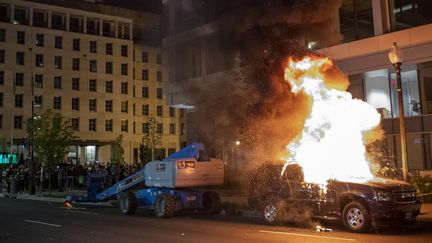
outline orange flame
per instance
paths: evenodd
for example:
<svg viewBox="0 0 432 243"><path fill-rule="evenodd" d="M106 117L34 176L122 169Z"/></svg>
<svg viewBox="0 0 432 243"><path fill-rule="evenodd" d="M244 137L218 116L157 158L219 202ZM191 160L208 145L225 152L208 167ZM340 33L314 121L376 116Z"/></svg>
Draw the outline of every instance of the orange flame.
<svg viewBox="0 0 432 243"><path fill-rule="evenodd" d="M284 74L285 80L289 82L293 93L303 93L312 98L311 114L305 121L303 132L287 145L290 156L286 163L297 163L302 166L306 182L324 184L330 179L345 181L351 181L366 180L372 178L366 155L363 133L378 126L380 122L380 115L373 107L360 100L352 98L351 94L345 91L349 84L347 78L337 68L331 60L325 57L307 56L299 60L288 58Z"/></svg>

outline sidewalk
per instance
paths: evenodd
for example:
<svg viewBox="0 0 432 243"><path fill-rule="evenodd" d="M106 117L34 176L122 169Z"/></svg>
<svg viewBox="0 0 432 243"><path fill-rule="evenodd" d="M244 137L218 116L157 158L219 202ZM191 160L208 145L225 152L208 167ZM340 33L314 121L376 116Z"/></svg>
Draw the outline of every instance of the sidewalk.
<svg viewBox="0 0 432 243"><path fill-rule="evenodd" d="M221 197L221 200L224 205L235 208L236 214L240 212L241 215L248 217L258 217L260 213L248 209L247 197L243 194L230 191L218 191ZM27 193L19 193L12 197L18 199L33 200L54 202L64 202L65 196L72 194L84 195L87 192L79 190L72 190L63 192L52 191L51 196L48 196L48 192L43 192L39 194L34 195L30 195ZM432 204L422 204L420 215L417 217L417 221L432 222ZM101 205L105 205L107 206L112 205L108 202L100 202L96 203L83 203L81 204ZM12 196L5 193L0 193L0 198L7 198Z"/></svg>

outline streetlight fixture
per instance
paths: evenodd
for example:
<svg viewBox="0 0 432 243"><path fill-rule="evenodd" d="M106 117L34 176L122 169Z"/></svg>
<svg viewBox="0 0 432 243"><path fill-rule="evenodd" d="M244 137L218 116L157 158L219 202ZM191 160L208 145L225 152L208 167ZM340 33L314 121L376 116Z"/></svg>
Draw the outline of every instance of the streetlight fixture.
<svg viewBox="0 0 432 243"><path fill-rule="evenodd" d="M405 122L402 91L401 76L401 67L403 59L402 52L394 41L392 47L388 55L390 61L394 67L396 72L397 82L398 107L399 115L399 126L400 134L401 156L403 180L407 181L407 173L408 167L407 162L406 141L406 137Z"/></svg>

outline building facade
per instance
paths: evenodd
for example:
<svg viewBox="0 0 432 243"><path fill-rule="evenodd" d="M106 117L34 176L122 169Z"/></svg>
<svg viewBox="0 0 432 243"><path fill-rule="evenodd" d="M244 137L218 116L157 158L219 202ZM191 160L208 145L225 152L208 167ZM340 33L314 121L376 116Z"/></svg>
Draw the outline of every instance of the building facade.
<svg viewBox="0 0 432 243"><path fill-rule="evenodd" d="M123 136L124 159L128 162L139 162L139 149L142 139L148 132L145 128L149 117L155 117L158 125L162 141L159 151L161 157L180 149L180 111L167 106L162 87L168 76L161 49L133 39L133 18L97 12L84 11L80 9L28 1L2 0L0 4L0 137L2 141L2 152L13 153L20 157L26 157L29 153L29 136L26 123L35 111L49 109L59 112L71 120L77 138L68 155L68 160L73 163L88 163L96 161L106 162L110 160L110 142L120 135ZM143 18L154 19L149 23L158 23L158 15L147 15Z"/></svg>
<svg viewBox="0 0 432 243"><path fill-rule="evenodd" d="M340 38L336 44L330 46L320 43L309 36L302 38L305 48L313 49L336 60L337 65L348 75L351 83L349 90L354 97L362 99L376 108L383 116L382 124L392 155L400 165L400 152L395 72L388 58L388 53L394 41L402 48L404 59L402 67L402 82L407 131L408 166L411 171L432 170L432 77L432 5L430 1L422 0L343 0L338 12L338 20L333 29L340 34ZM172 105L196 106L195 111L205 103L192 98L197 89L206 89L219 82L225 82L227 87L234 84L232 79L227 82L227 71L239 68L233 57L227 57L213 36L218 31L216 27L221 10L217 8L208 8L197 1L163 1L167 25L164 46L170 55L171 64L171 80L167 94ZM195 123L196 119L188 119L188 127L195 128L188 131L189 139L196 138L200 125ZM224 98L214 96L215 100L230 99L229 91Z"/></svg>

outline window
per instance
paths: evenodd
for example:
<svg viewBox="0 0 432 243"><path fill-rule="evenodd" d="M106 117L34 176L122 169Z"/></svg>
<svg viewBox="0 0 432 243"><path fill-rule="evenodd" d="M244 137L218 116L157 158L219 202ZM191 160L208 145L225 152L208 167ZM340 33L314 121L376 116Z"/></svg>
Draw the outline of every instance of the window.
<svg viewBox="0 0 432 243"><path fill-rule="evenodd" d="M0 29L0 42L5 42L6 37L6 33L5 29Z"/></svg>
<svg viewBox="0 0 432 243"><path fill-rule="evenodd" d="M24 73L15 73L15 86L23 86L24 84Z"/></svg>
<svg viewBox="0 0 432 243"><path fill-rule="evenodd" d="M145 134L149 134L149 123L142 123L142 133Z"/></svg>
<svg viewBox="0 0 432 243"><path fill-rule="evenodd" d="M28 16L29 14L29 10L24 8L22 8L15 6L14 11L14 16L13 20L14 23L27 25L29 24L29 20Z"/></svg>
<svg viewBox="0 0 432 243"><path fill-rule="evenodd" d="M96 92L97 90L97 81L96 79L92 79L90 80L89 81L89 91Z"/></svg>
<svg viewBox="0 0 432 243"><path fill-rule="evenodd" d="M146 105L142 105L142 115L149 115L149 105L148 104Z"/></svg>
<svg viewBox="0 0 432 243"><path fill-rule="evenodd" d="M106 62L106 73L108 74L112 74L113 72L113 63L111 62Z"/></svg>
<svg viewBox="0 0 432 243"><path fill-rule="evenodd" d="M430 23L432 23L431 6L429 0L395 0L388 4L389 10L391 31L396 31L413 27Z"/></svg>
<svg viewBox="0 0 432 243"><path fill-rule="evenodd" d="M43 67L44 65L44 58L43 54L36 54L35 59L35 66L38 67Z"/></svg>
<svg viewBox="0 0 432 243"><path fill-rule="evenodd" d="M105 103L105 111L108 112L112 112L113 110L113 101L111 100L106 100Z"/></svg>
<svg viewBox="0 0 432 243"><path fill-rule="evenodd" d="M92 53L96 53L97 51L97 42L95 41L90 41L90 52Z"/></svg>
<svg viewBox="0 0 432 243"><path fill-rule="evenodd" d="M43 11L33 10L33 26L42 27L47 27L48 22L47 21L47 13Z"/></svg>
<svg viewBox="0 0 432 243"><path fill-rule="evenodd" d="M23 106L23 95L21 94L15 94L15 107L19 107L22 108Z"/></svg>
<svg viewBox="0 0 432 243"><path fill-rule="evenodd" d="M16 52L16 64L19 65L24 65L24 52Z"/></svg>
<svg viewBox="0 0 432 243"><path fill-rule="evenodd" d="M62 56L55 56L54 59L54 65L55 69L62 69Z"/></svg>
<svg viewBox="0 0 432 243"><path fill-rule="evenodd" d="M125 64L121 64L121 75L128 75L128 64L127 63Z"/></svg>
<svg viewBox="0 0 432 243"><path fill-rule="evenodd" d="M96 112L97 110L97 100L95 99L89 99L89 111L93 111Z"/></svg>
<svg viewBox="0 0 432 243"><path fill-rule="evenodd" d="M161 71L157 71L157 81L161 82L163 80L162 76L162 72Z"/></svg>
<svg viewBox="0 0 432 243"><path fill-rule="evenodd" d="M105 131L109 131L112 132L113 130L113 120L111 119L107 119L109 120L105 120Z"/></svg>
<svg viewBox="0 0 432 243"><path fill-rule="evenodd" d="M5 63L5 50L0 50L0 63Z"/></svg>
<svg viewBox="0 0 432 243"><path fill-rule="evenodd" d="M72 90L80 90L80 78L72 78Z"/></svg>
<svg viewBox="0 0 432 243"><path fill-rule="evenodd" d="M148 98L149 96L149 91L148 87L142 87L142 97L144 98Z"/></svg>
<svg viewBox="0 0 432 243"><path fill-rule="evenodd" d="M159 52L156 56L156 63L158 64L162 64L162 56Z"/></svg>
<svg viewBox="0 0 432 243"><path fill-rule="evenodd" d="M162 88L157 88L156 90L157 92L156 97L157 95L157 99L162 99L163 97Z"/></svg>
<svg viewBox="0 0 432 243"><path fill-rule="evenodd" d="M149 80L149 73L148 69L143 69L142 72L142 80Z"/></svg>
<svg viewBox="0 0 432 243"><path fill-rule="evenodd" d="M72 129L75 131L79 131L79 118L72 118L71 121Z"/></svg>
<svg viewBox="0 0 432 243"><path fill-rule="evenodd" d="M73 41L73 50L76 51L80 51L80 39L74 38Z"/></svg>
<svg viewBox="0 0 432 243"><path fill-rule="evenodd" d="M60 76L55 76L54 79L54 89L61 89L62 87L62 77Z"/></svg>
<svg viewBox="0 0 432 243"><path fill-rule="evenodd" d="M43 88L43 75L39 74L35 75L34 83L34 87L37 88Z"/></svg>
<svg viewBox="0 0 432 243"><path fill-rule="evenodd" d="M121 85L121 94L128 94L128 83L126 82L122 82Z"/></svg>
<svg viewBox="0 0 432 243"><path fill-rule="evenodd" d="M373 20L372 1L344 0L339 10L339 20L340 32L343 37L343 42L347 42L364 38L369 37L374 35L374 25Z"/></svg>
<svg viewBox="0 0 432 243"><path fill-rule="evenodd" d="M94 119L89 119L89 131L96 131L96 118L92 118Z"/></svg>
<svg viewBox="0 0 432 243"><path fill-rule="evenodd" d="M163 116L163 107L161 106L157 106L157 116Z"/></svg>
<svg viewBox="0 0 432 243"><path fill-rule="evenodd" d="M42 34L38 34L40 33L36 34L36 46L43 47L44 45L44 35Z"/></svg>
<svg viewBox="0 0 432 243"><path fill-rule="evenodd" d="M174 123L170 123L169 126L169 132L171 135L175 135L176 133L175 124Z"/></svg>
<svg viewBox="0 0 432 243"><path fill-rule="evenodd" d="M61 97L59 96L55 96L53 100L53 108L56 109L61 110Z"/></svg>
<svg viewBox="0 0 432 243"><path fill-rule="evenodd" d="M158 123L157 126L157 133L159 134L163 134L163 124L162 123Z"/></svg>
<svg viewBox="0 0 432 243"><path fill-rule="evenodd" d="M72 70L79 71L80 69L80 59L78 58L73 58L72 61Z"/></svg>
<svg viewBox="0 0 432 243"><path fill-rule="evenodd" d="M3 107L3 93L0 93L0 107Z"/></svg>
<svg viewBox="0 0 432 243"><path fill-rule="evenodd" d="M65 16L62 14L60 14L52 13L51 18L51 27L54 29L65 30L66 25L65 24Z"/></svg>
<svg viewBox="0 0 432 243"><path fill-rule="evenodd" d="M121 45L121 56L127 57L128 55L128 46L126 45Z"/></svg>
<svg viewBox="0 0 432 243"><path fill-rule="evenodd" d="M121 131L124 132L128 132L128 120L121 120Z"/></svg>
<svg viewBox="0 0 432 243"><path fill-rule="evenodd" d="M175 117L175 108L171 107L169 107L169 116L171 117Z"/></svg>
<svg viewBox="0 0 432 243"><path fill-rule="evenodd" d="M113 81L111 80L109 81L105 81L105 89L106 93L113 93Z"/></svg>
<svg viewBox="0 0 432 243"><path fill-rule="evenodd" d="M89 62L90 65L89 70L90 68L90 72L97 72L97 61L95 60L90 60L90 64Z"/></svg>
<svg viewBox="0 0 432 243"><path fill-rule="evenodd" d="M41 95L36 95L34 98L34 105L36 109L38 109L42 108L43 102L43 96Z"/></svg>
<svg viewBox="0 0 432 243"><path fill-rule="evenodd" d="M113 44L111 43L106 43L106 54L108 55L112 55L113 53Z"/></svg>
<svg viewBox="0 0 432 243"><path fill-rule="evenodd" d="M121 101L121 112L126 113L128 112L128 101Z"/></svg>
<svg viewBox="0 0 432 243"><path fill-rule="evenodd" d="M17 31L17 44L25 44L25 32L21 31Z"/></svg>
<svg viewBox="0 0 432 243"><path fill-rule="evenodd" d="M0 85L4 85L4 71L0 71Z"/></svg>
<svg viewBox="0 0 432 243"><path fill-rule="evenodd" d="M22 129L23 117L21 116L14 116L14 128L17 129Z"/></svg>
<svg viewBox="0 0 432 243"><path fill-rule="evenodd" d="M148 52L142 52L142 62L144 63L148 63Z"/></svg>
<svg viewBox="0 0 432 243"><path fill-rule="evenodd" d="M72 98L72 110L79 110L79 98Z"/></svg>
<svg viewBox="0 0 432 243"><path fill-rule="evenodd" d="M62 49L63 40L62 36L55 36L55 48L60 49Z"/></svg>

